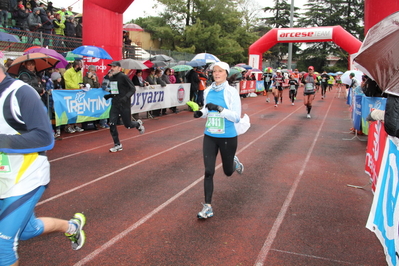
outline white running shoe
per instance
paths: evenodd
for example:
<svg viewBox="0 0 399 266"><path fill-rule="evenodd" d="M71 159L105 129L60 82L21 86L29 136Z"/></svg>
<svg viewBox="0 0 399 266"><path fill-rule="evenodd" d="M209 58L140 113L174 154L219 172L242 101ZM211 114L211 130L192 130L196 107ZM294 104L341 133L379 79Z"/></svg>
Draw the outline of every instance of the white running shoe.
<svg viewBox="0 0 399 266"><path fill-rule="evenodd" d="M201 219L205 219L213 216L213 210L210 204L203 204L203 209L197 214L197 218Z"/></svg>
<svg viewBox="0 0 399 266"><path fill-rule="evenodd" d="M237 156L234 156L235 170L238 174L242 174L244 170L244 166L243 165L239 160Z"/></svg>
<svg viewBox="0 0 399 266"><path fill-rule="evenodd" d="M140 134L144 134L145 132L145 126L144 128L142 120L138 119L137 122L139 123L139 127L137 129L139 130Z"/></svg>
<svg viewBox="0 0 399 266"><path fill-rule="evenodd" d="M311 115L309 114L308 113L306 117L309 119L311 118Z"/></svg>
<svg viewBox="0 0 399 266"><path fill-rule="evenodd" d="M117 145L115 145L115 146L109 149L109 151L114 153L115 152L122 151L123 149L121 144Z"/></svg>

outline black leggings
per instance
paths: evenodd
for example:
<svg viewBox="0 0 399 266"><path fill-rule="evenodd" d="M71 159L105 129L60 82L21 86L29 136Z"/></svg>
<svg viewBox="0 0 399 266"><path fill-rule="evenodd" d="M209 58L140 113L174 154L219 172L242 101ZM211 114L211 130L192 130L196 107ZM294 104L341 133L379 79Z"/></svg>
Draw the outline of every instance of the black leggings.
<svg viewBox="0 0 399 266"><path fill-rule="evenodd" d="M230 176L234 173L234 158L237 148L237 137L229 138L217 138L204 135L203 148L203 157L205 168L204 188L205 196L205 204L211 204L214 185L213 184L213 178L215 171L216 157L220 149L223 168L225 175Z"/></svg>
<svg viewBox="0 0 399 266"><path fill-rule="evenodd" d="M115 145L119 145L120 143L118 135L117 127L117 123L120 115L122 119L124 126L129 129L132 128L137 128L141 125L138 122L132 121L131 113L130 104L126 104L124 105L120 104L116 104L115 106L113 103L110 109L109 118L110 132L113 139Z"/></svg>

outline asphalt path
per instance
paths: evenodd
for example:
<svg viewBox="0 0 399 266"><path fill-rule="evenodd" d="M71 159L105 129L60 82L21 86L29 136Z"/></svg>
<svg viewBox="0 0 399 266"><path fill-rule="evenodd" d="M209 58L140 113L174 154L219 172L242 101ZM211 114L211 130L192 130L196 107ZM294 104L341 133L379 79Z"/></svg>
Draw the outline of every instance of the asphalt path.
<svg viewBox="0 0 399 266"><path fill-rule="evenodd" d="M350 113L345 99L336 97L335 90L329 93L323 101L317 93L311 119L307 119L300 88L294 107L288 101L288 92L284 90L284 102L277 107L266 101L264 96L242 99L242 110L251 118L251 127L248 132L240 136L237 154L246 169L242 175L235 173L229 178L224 175L218 157L213 200L214 217L202 221L196 218L204 200L203 183L202 141L205 119L193 119L193 113L186 110L154 119L143 119L147 132L140 136L137 130L118 127L123 151L114 154L107 151L113 145L109 131L104 129L72 134L63 133L62 138L48 154L51 165L51 183L36 207L37 216L48 216L68 219L76 212L83 212L87 218L86 233L88 242L80 251L73 251L66 237L58 233L50 234L19 243L20 265L386 265L383 250L374 234L365 228L373 196L364 169L366 143L348 132L351 126ZM360 186L366 185L364 189L350 188L348 184Z"/></svg>

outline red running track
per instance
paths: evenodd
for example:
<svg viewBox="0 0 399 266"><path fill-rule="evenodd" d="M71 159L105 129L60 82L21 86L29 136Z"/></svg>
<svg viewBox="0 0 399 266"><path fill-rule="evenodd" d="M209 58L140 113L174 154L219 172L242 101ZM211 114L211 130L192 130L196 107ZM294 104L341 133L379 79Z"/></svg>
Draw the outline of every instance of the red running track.
<svg viewBox="0 0 399 266"><path fill-rule="evenodd" d="M83 212L88 219L86 227L87 243L80 251L73 251L67 239L61 234L52 234L21 242L19 250L21 265L386 265L383 250L376 237L365 226L373 196L369 186L364 189L351 188L346 184L363 185L368 183L368 178L364 173L366 142L342 139L354 137L348 133L351 123L345 99L335 97L331 91L323 101L317 93L312 112L312 119L307 119L300 92L294 107L288 101L288 92L284 91L284 102L276 108L263 96L242 99L243 113L250 115L252 126L247 133L239 137L238 156L245 166L243 175L224 176L218 160L213 201L214 217L199 221L195 215L201 210L203 199L203 183L202 142L205 119L194 119L189 111L172 114L153 120L144 120L146 133L140 136L136 130L128 130L120 126L119 131L124 150L117 153L107 152L113 143L108 130L89 131L66 135L48 154L51 165L52 181L36 209L38 216L51 216L68 219L76 212Z"/></svg>

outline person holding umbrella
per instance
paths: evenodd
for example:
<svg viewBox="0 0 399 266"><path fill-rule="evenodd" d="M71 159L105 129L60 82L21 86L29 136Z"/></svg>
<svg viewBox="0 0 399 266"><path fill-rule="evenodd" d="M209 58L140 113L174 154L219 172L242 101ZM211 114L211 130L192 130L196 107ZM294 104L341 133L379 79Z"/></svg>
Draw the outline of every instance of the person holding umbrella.
<svg viewBox="0 0 399 266"><path fill-rule="evenodd" d="M112 103L111 108L109 114L109 120L110 132L114 142L114 146L108 151L113 152L123 151L122 145L119 140L117 128L117 123L120 115L122 119L124 126L129 129L132 128L137 128L141 135L145 132L142 120L132 121L131 116L131 97L135 92L136 90L134 85L127 75L121 72L122 68L120 62L115 61L108 65L111 66L110 77L110 82L111 94L103 95L106 100L112 98Z"/></svg>
<svg viewBox="0 0 399 266"><path fill-rule="evenodd" d="M37 77L36 68L36 64L34 60L28 60L30 61L25 61L20 68L18 75L18 78L31 86L37 91L39 92L43 90L41 79L38 75Z"/></svg>

